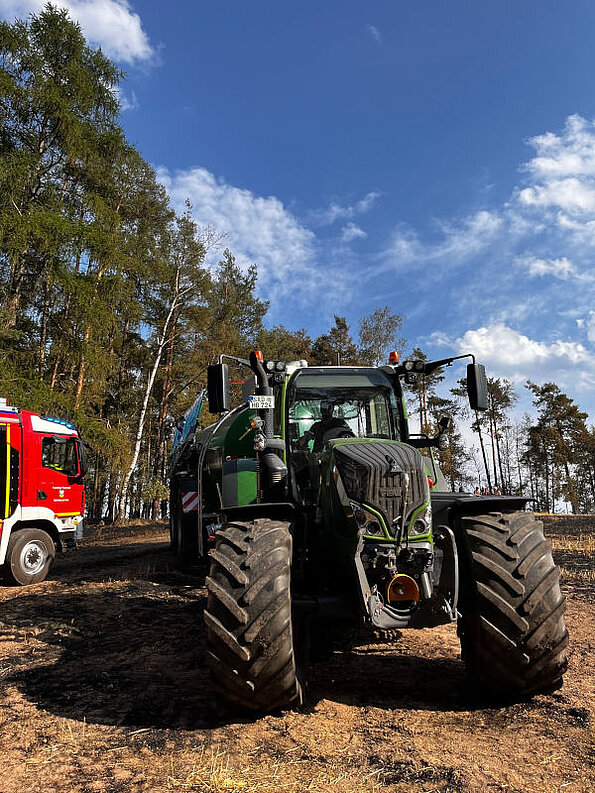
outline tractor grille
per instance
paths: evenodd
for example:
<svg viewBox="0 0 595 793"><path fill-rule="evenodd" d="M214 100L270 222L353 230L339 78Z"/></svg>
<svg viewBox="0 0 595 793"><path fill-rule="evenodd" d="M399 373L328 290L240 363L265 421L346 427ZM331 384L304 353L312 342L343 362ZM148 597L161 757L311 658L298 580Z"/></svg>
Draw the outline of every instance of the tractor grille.
<svg viewBox="0 0 595 793"><path fill-rule="evenodd" d="M405 507L408 514L426 502L428 495L428 482L422 457L417 450L409 446L392 442L376 442L348 443L337 441L332 444L336 464L348 497L360 503L365 503L381 511L388 521L389 529L394 520L401 515L403 474L409 473L408 502Z"/></svg>

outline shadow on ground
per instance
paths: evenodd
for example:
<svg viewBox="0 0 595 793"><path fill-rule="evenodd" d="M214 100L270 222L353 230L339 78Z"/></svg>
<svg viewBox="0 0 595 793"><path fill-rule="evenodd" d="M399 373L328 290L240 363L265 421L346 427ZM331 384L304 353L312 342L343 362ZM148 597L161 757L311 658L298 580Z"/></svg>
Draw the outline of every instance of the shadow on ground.
<svg viewBox="0 0 595 793"><path fill-rule="evenodd" d="M16 640L30 632L36 637L35 647L14 659L13 670L6 680L15 683L29 700L54 714L91 723L160 728L203 729L251 719L250 715L225 705L216 699L209 688L202 615L206 602L205 590L173 585L181 579L173 573L153 573L154 581L114 582L109 586L91 583L87 592L24 595L10 602L2 620ZM460 661L397 654L387 647L376 652L359 649L336 652L327 660L312 664L308 670L308 711L321 699L385 708L447 710L469 709L461 699L463 673Z"/></svg>

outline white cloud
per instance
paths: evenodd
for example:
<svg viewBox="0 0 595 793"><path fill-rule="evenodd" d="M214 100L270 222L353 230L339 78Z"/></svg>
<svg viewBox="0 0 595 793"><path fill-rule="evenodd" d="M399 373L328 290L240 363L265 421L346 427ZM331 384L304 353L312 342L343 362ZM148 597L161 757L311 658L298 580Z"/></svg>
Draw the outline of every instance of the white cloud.
<svg viewBox="0 0 595 793"><path fill-rule="evenodd" d="M203 227L208 226L219 232L227 234L227 244L241 266L254 262L258 264L259 283L266 298L274 302L284 296L297 301L319 299L330 292L322 289L328 277L333 278L332 274L320 272L315 266L316 236L284 207L283 203L275 196L261 197L246 189L238 188L215 176L206 169L198 167L172 174L165 168L158 169L158 177L167 189L175 206L182 211L187 197L194 207L193 214L198 224ZM338 281L333 284L333 296L341 294L342 287Z"/></svg>
<svg viewBox="0 0 595 793"><path fill-rule="evenodd" d="M559 209L570 214L583 213L592 213L595 209L595 188L574 177L570 177L562 180L553 180L543 184L522 189L519 194L520 202L526 206L543 207L551 207Z"/></svg>
<svg viewBox="0 0 595 793"><path fill-rule="evenodd" d="M441 257L454 257L458 260L462 258L466 258L479 252L487 245L502 226L502 220L494 213L482 210L464 219L461 223L455 225L440 224L445 238L436 248L435 255Z"/></svg>
<svg viewBox="0 0 595 793"><path fill-rule="evenodd" d="M504 324L493 324L468 331L453 344L460 354L471 352L493 373L521 383L530 378L539 382L556 382L564 388L576 388L589 392L595 385L595 355L584 347L580 342L557 340L550 343L535 340Z"/></svg>
<svg viewBox="0 0 595 793"><path fill-rule="evenodd" d="M368 23L367 29L370 34L374 39L379 46L383 45L382 44L382 37L380 32L378 28Z"/></svg>
<svg viewBox="0 0 595 793"><path fill-rule="evenodd" d="M556 222L567 229L593 224L595 209L595 123L575 114L568 117L560 134L549 132L530 138L527 143L535 150L535 156L521 168L531 184L518 190L517 196L520 206L529 209L557 211Z"/></svg>
<svg viewBox="0 0 595 793"><path fill-rule="evenodd" d="M551 275L558 279L565 280L576 273L575 267L570 260L565 257L557 259L543 259L531 256L517 258L517 263L526 268L531 276L544 276Z"/></svg>
<svg viewBox="0 0 595 793"><path fill-rule="evenodd" d="M441 238L436 242L423 242L413 229L406 227L399 227L394 233L389 245L382 255L386 268L402 270L421 263L440 262L442 266L440 273L444 274L455 266L479 254L489 246L501 228L504 221L495 213L482 210L455 223L440 222L436 224Z"/></svg>
<svg viewBox="0 0 595 793"><path fill-rule="evenodd" d="M591 311L586 321L585 325L587 333L587 337L589 341L593 344L595 344L595 311Z"/></svg>
<svg viewBox="0 0 595 793"><path fill-rule="evenodd" d="M443 273L468 263L478 262L479 254L486 254L492 267L497 262L500 273L514 262L524 263L530 275L553 275L560 280L575 278L594 283L591 253L595 245L595 123L574 114L568 118L560 135L549 132L528 139L535 155L521 167L523 182L513 192L509 201L490 210L484 209L453 220L434 222L439 234L438 240L421 235L414 229L397 226L381 257L384 269L404 270L424 262L438 262ZM533 244L544 249L544 241L554 254L546 258L531 252ZM522 245L522 257L516 249Z"/></svg>
<svg viewBox="0 0 595 793"><path fill-rule="evenodd" d="M117 93L120 104L122 111L137 110L139 106L138 98L133 90L128 95L120 86Z"/></svg>
<svg viewBox="0 0 595 793"><path fill-rule="evenodd" d="M341 235L341 240L344 242L349 242L355 239L360 239L365 238L368 236L366 232L354 223L350 222L343 227Z"/></svg>
<svg viewBox="0 0 595 793"><path fill-rule="evenodd" d="M536 150L536 156L528 163L524 167L534 178L548 181L552 179L561 179L571 176L595 176L595 149L593 145L593 136L595 132L595 124L590 122L575 113L568 117L561 136L550 132L530 138L527 142Z"/></svg>
<svg viewBox="0 0 595 793"><path fill-rule="evenodd" d="M335 201L331 201L327 208L316 210L311 213L312 220L318 225L331 225L338 220L351 219L359 215L364 214L370 211L376 201L382 194L377 191L369 191L363 198L351 205L342 205Z"/></svg>
<svg viewBox="0 0 595 793"><path fill-rule="evenodd" d="M85 36L92 44L101 46L108 56L125 63L144 62L150 61L156 54L143 27L139 14L132 10L131 4L126 0L55 0L55 5L67 9L71 17L80 24ZM4 19L11 19L15 17L25 18L31 13L39 13L46 4L46 0L0 0L0 13Z"/></svg>

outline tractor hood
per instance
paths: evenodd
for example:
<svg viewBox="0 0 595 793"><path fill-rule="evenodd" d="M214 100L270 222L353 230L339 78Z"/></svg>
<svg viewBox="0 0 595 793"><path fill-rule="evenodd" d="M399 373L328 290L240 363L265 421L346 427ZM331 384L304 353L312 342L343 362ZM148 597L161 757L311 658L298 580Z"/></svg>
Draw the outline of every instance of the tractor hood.
<svg viewBox="0 0 595 793"><path fill-rule="evenodd" d="M429 503L429 488L425 464L418 450L408 445L390 440L361 438L363 439L340 439L329 442L334 462L348 497L357 503L372 506L383 514L390 532L393 536L402 522L405 510L405 525Z"/></svg>

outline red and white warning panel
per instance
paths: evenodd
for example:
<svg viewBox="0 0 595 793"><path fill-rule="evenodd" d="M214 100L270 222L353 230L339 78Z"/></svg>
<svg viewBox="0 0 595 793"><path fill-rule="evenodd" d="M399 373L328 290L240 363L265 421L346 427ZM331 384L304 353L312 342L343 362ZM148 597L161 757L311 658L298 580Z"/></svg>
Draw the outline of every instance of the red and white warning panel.
<svg viewBox="0 0 595 793"><path fill-rule="evenodd" d="M198 511L199 499L198 492L194 491L181 492L181 499L183 512L189 512Z"/></svg>

